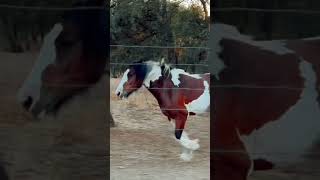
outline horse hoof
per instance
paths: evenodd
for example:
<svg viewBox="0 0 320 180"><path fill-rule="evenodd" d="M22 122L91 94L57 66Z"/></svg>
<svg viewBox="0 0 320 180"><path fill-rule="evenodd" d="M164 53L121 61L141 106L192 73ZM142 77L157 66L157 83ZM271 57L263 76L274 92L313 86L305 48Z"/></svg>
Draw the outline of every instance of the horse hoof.
<svg viewBox="0 0 320 180"><path fill-rule="evenodd" d="M192 153L183 153L180 155L180 159L181 159L186 162L191 161L192 157L193 157Z"/></svg>
<svg viewBox="0 0 320 180"><path fill-rule="evenodd" d="M199 142L198 144L199 140L197 139L193 140L192 139L189 143L187 148L194 151L199 149L200 147Z"/></svg>

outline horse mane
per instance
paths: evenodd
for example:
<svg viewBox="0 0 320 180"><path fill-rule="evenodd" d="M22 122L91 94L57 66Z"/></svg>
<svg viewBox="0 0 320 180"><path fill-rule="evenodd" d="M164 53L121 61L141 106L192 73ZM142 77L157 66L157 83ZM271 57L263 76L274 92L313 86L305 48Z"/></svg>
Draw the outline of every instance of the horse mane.
<svg viewBox="0 0 320 180"><path fill-rule="evenodd" d="M169 77L171 73L171 69L173 69L173 67L169 64L165 62L164 58L163 57L160 61L148 60L141 60L135 61L128 67L130 68L134 68L137 72L139 77L144 79L150 69L149 68L154 65L156 65L160 67L161 69L161 73L163 77L167 78Z"/></svg>

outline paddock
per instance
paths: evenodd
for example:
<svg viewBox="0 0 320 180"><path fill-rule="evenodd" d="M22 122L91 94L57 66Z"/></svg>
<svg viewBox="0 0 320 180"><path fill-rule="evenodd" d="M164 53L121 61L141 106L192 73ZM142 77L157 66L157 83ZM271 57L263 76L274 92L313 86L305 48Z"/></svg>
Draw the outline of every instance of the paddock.
<svg viewBox="0 0 320 180"><path fill-rule="evenodd" d="M195 136L200 139L200 143L201 147L199 151L195 151L194 156L191 162L182 162L179 158L180 146L177 145L173 136L168 136L172 130L172 126L165 117L161 113L155 101L147 91L143 92L144 96L140 96L143 90L132 96L128 101L121 101L111 94L111 110L117 124L117 127L111 129L111 152L110 156L111 168L111 179L116 180L133 179L145 180L156 179L172 179L207 180L209 173L209 120L209 116L191 117L188 121L187 129L191 137ZM16 93L19 87L32 67L33 61L37 55L36 53L26 53L18 54L6 53L0 52L0 101L0 161L7 171L10 176L17 180L36 179L23 170L30 169L30 165L24 164L18 167L14 163L27 161L31 152L23 152L28 148L27 144L20 144L28 139L32 139L33 146L42 142L46 139L38 135L37 133L51 135L55 133L46 129L40 130L32 134L28 134L27 128L31 128L35 129L42 126L31 125L32 118L16 102ZM288 171L284 169L253 173L249 180L296 180L301 179L314 180L318 180L319 174L319 164L309 162L309 164L302 164L296 167L297 171ZM60 140L64 140L64 144L60 144L60 148L67 147L71 135L76 133L77 130L89 126L91 122L85 123L87 118L77 119L85 124L74 123L65 128L65 133L60 136ZM43 153L31 153L39 159L44 157L49 147L43 147ZM114 92L115 84L116 79L111 79L111 89L110 94ZM33 171L29 173L40 173L44 178L44 168ZM78 142L84 141L84 137L77 136ZM94 166L92 163L90 170L94 172ZM100 152L96 152L97 158L102 158L103 156L98 157ZM83 163L87 162L82 158ZM89 169L82 169L87 172ZM46 164L49 168L51 164ZM83 164L84 167L89 164ZM21 138L23 134L25 138Z"/></svg>

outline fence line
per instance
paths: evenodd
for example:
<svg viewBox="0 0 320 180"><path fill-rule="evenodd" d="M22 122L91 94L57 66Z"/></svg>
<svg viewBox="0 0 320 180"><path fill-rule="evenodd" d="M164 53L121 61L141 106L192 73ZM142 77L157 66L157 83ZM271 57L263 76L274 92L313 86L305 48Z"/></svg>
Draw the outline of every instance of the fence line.
<svg viewBox="0 0 320 180"><path fill-rule="evenodd" d="M268 86L250 85L239 85L233 84L231 85L210 85L211 88L238 88L255 89L277 89L294 90L299 91L305 89L305 88L294 87L286 86ZM182 88L176 87L178 88L147 88L150 89L162 89L166 90L170 89L174 89L195 90L203 90L205 89L197 88ZM131 89L136 89L134 88L128 88Z"/></svg>
<svg viewBox="0 0 320 180"><path fill-rule="evenodd" d="M223 12L238 11L242 11L259 12L264 12L281 13L291 13L308 14L320 14L320 12L319 10L315 10L299 9L267 9L255 8L251 8L233 7L228 7L224 8L213 8L213 12Z"/></svg>
<svg viewBox="0 0 320 180"><path fill-rule="evenodd" d="M145 64L143 63L121 63L111 62L110 65L119 65L128 66L132 65ZM210 65L204 64L191 64L185 63L187 64L176 64L178 67L179 65L186 66L203 66L207 67Z"/></svg>
<svg viewBox="0 0 320 180"><path fill-rule="evenodd" d="M316 10L300 9L269 9L253 8L233 7L227 7L225 8L213 8L212 10L216 12L220 12L237 11L242 11L261 12L268 12L287 13L292 13L311 14L320 14L320 11ZM72 7L55 7L35 6L17 5L7 4L0 4L0 8L17 9L36 10L51 10L55 11L64 10L77 10L96 9L104 9L107 7L92 6L82 7L84 6Z"/></svg>
<svg viewBox="0 0 320 180"><path fill-rule="evenodd" d="M60 11L77 10L97 10L106 9L106 7L94 6L88 6L68 7L54 7L36 6L26 6L16 5L4 4L0 4L0 8L14 9L25 10L41 10L52 11Z"/></svg>
<svg viewBox="0 0 320 180"><path fill-rule="evenodd" d="M165 49L170 49L174 48L174 49L178 48L193 49L205 49L210 50L211 48L206 47L190 46L159 46L143 45L108 45L111 47L116 47L133 48L148 48Z"/></svg>

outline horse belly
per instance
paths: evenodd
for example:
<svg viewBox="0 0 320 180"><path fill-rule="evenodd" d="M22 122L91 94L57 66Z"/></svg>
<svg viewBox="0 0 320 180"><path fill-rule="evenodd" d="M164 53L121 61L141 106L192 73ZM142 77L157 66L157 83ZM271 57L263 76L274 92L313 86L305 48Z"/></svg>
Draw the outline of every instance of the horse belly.
<svg viewBox="0 0 320 180"><path fill-rule="evenodd" d="M204 84L205 88L203 93L196 99L185 105L189 113L201 114L207 112L210 106L210 100L209 83L206 81L204 81Z"/></svg>
<svg viewBox="0 0 320 180"><path fill-rule="evenodd" d="M253 159L261 158L272 162L276 166L286 166L292 163L305 160L305 154L310 152L313 145L319 139L320 131L320 112L317 100L317 94L315 84L316 78L311 66L305 66L305 72L302 72L305 79L305 88L298 102L277 120L268 123L259 129L254 131L249 136L241 136L242 141L243 141L250 156Z"/></svg>

